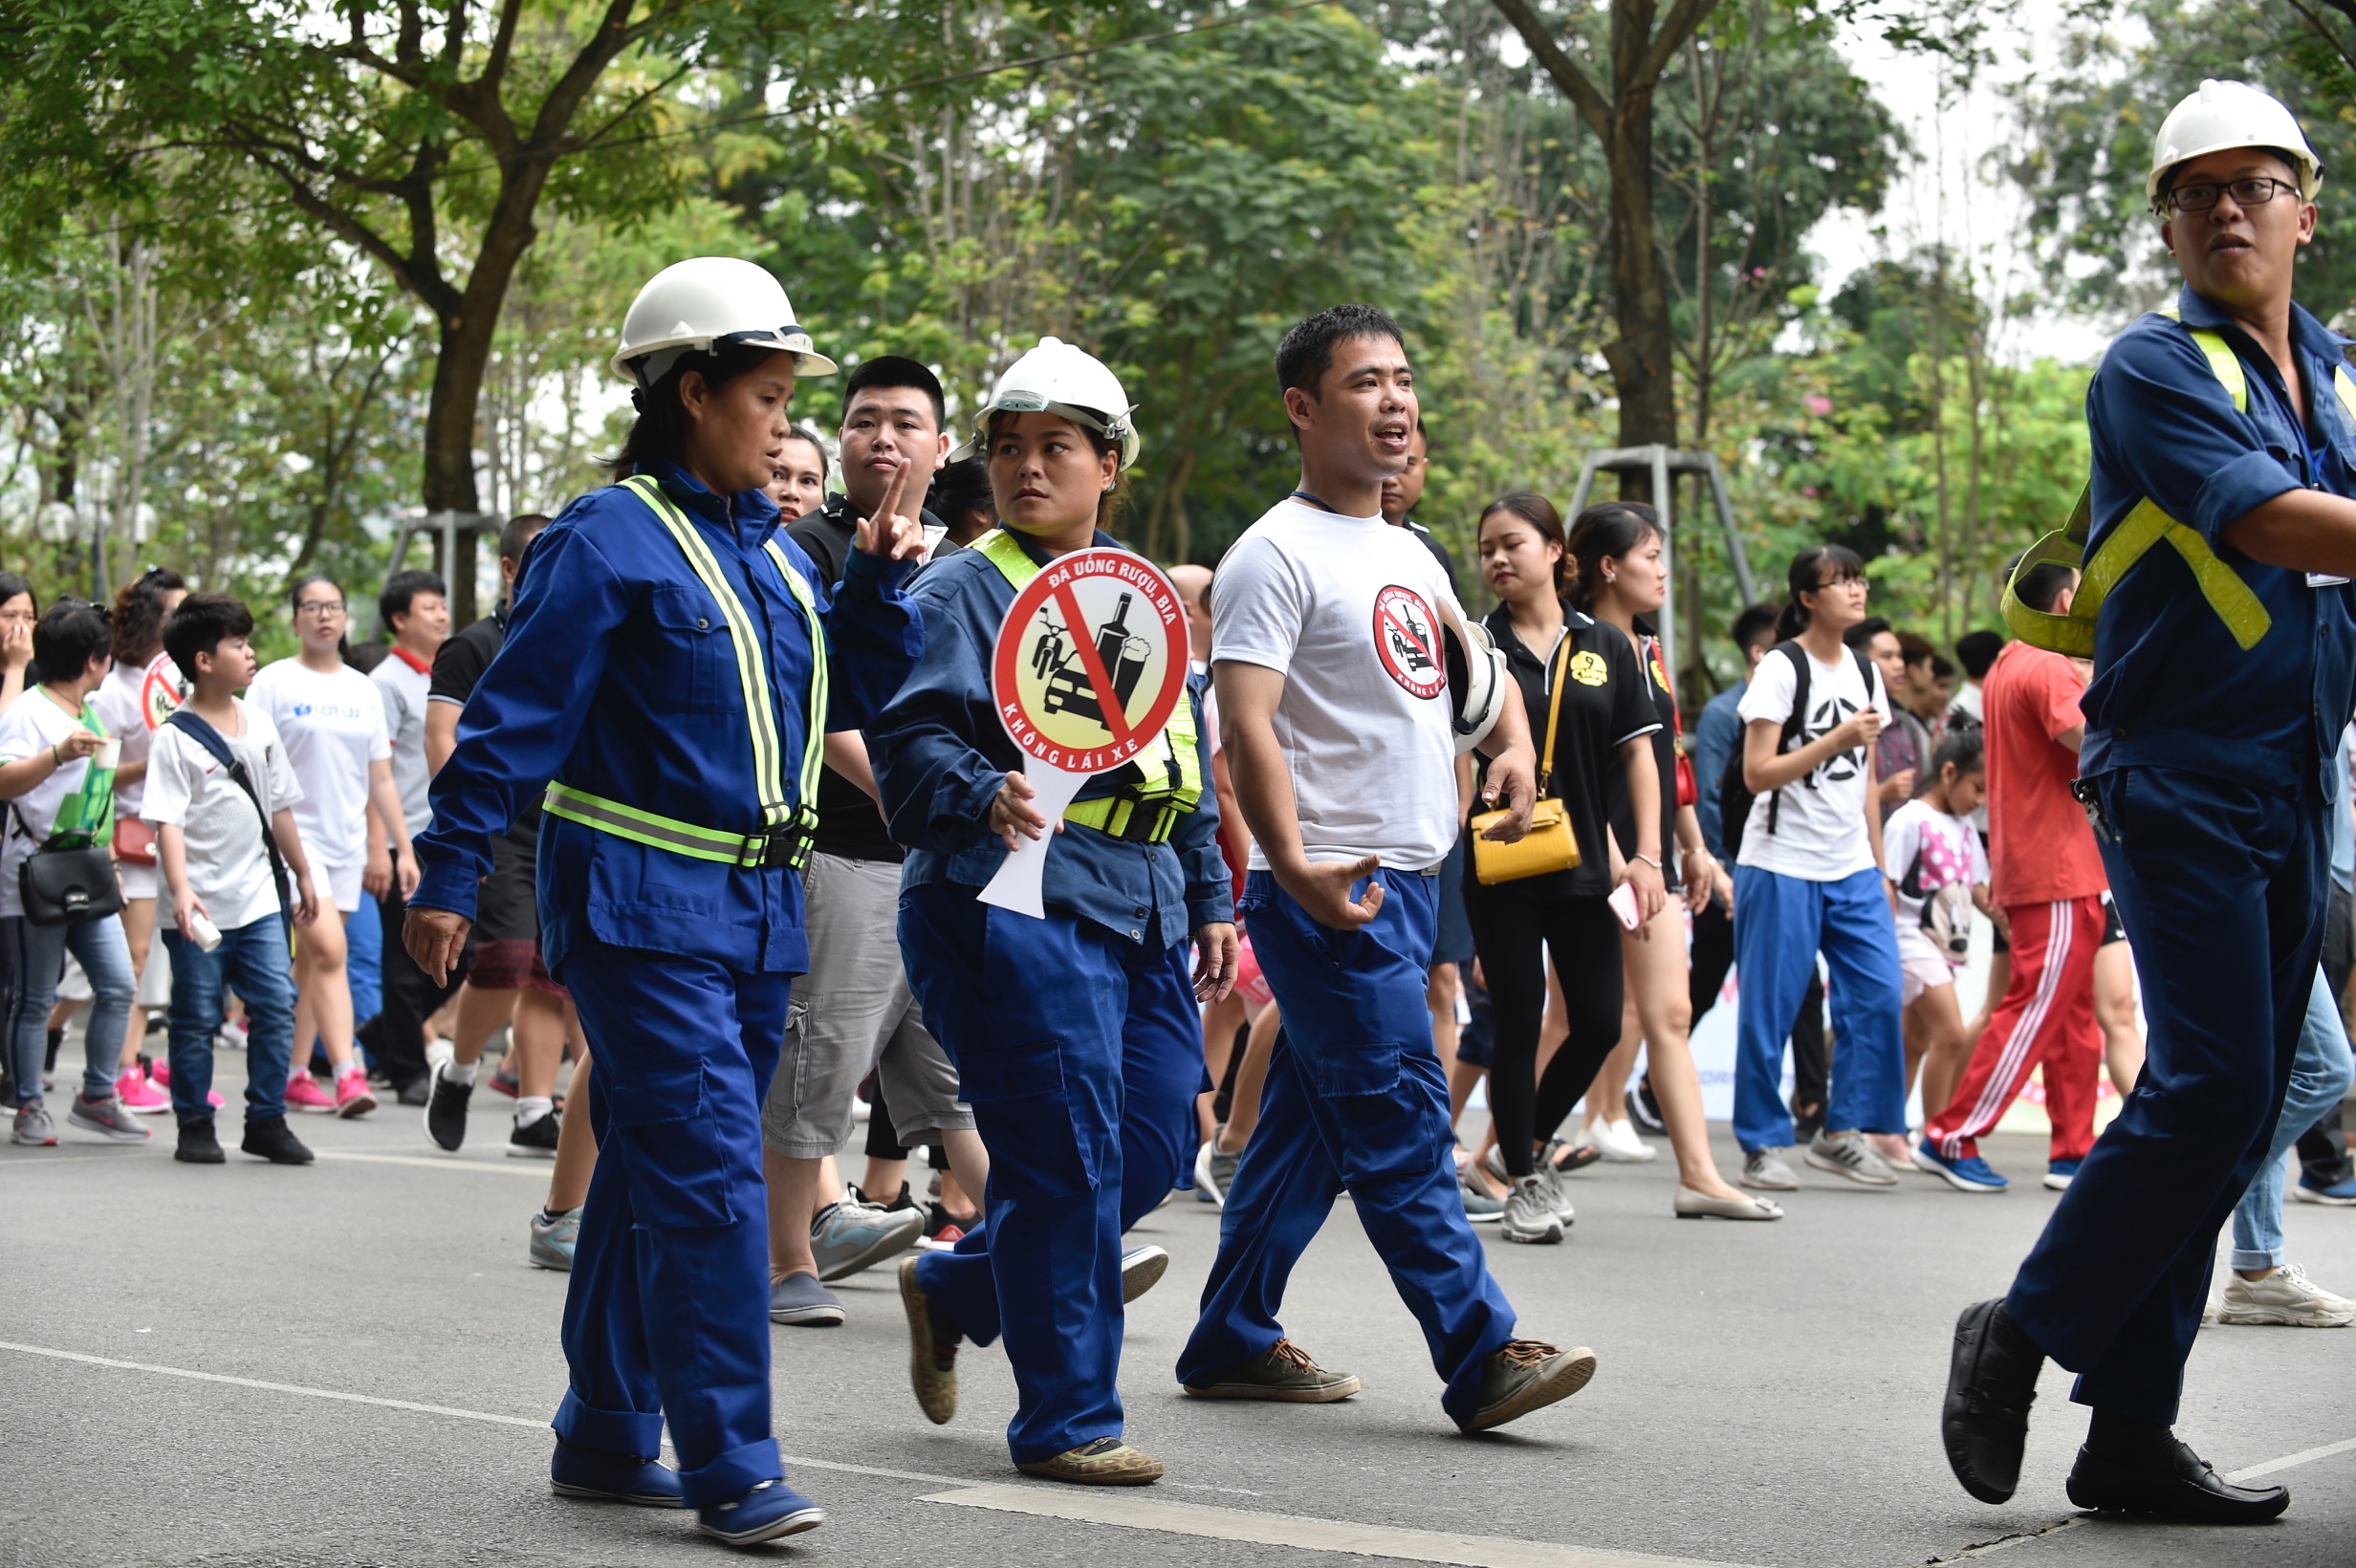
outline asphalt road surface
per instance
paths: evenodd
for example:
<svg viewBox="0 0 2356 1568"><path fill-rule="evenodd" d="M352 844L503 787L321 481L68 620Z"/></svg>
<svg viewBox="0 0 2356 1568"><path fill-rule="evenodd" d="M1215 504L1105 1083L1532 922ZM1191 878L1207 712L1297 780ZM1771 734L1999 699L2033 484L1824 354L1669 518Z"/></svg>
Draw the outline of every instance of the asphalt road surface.
<svg viewBox="0 0 2356 1568"><path fill-rule="evenodd" d="M1992 1163L2028 1183L2000 1197L1965 1197L1919 1176L1895 1192L1865 1190L1807 1170L1779 1225L1673 1221L1670 1165L1600 1166L1574 1178L1580 1215L1566 1245L1518 1248L1489 1234L1491 1258L1530 1336L1596 1349L1601 1371L1579 1397L1483 1438L1455 1435L1415 1328L1343 1201L1295 1278L1286 1329L1323 1362L1358 1373L1365 1392L1329 1407L1189 1402L1170 1375L1216 1242L1216 1212L1184 1193L1135 1232L1174 1254L1168 1277L1131 1309L1123 1378L1131 1440L1169 1465L1161 1486L1110 1492L1029 1481L1011 1470L1002 1441L1013 1383L995 1348L962 1356L963 1410L946 1428L926 1424L906 1388L905 1330L888 1265L840 1283L846 1326L774 1329L775 1425L794 1482L829 1510L824 1528L765 1552L782 1562L936 1567L1049 1563L1290 1568L1422 1560L1507 1568L1605 1568L1643 1561L1807 1568L1891 1568L2001 1553L2003 1568L2148 1564L2341 1568L2356 1559L2356 1330L2207 1329L2192 1360L2180 1430L2225 1471L2266 1468L2294 1493L2285 1520L2245 1532L2132 1525L2078 1516L2062 1487L2085 1417L2049 1368L2019 1495L2000 1509L1971 1501L1948 1475L1934 1434L1951 1323L1964 1302L1999 1292L2049 1209L2039 1140L1992 1139ZM298 1122L323 1158L309 1168L177 1166L164 1126L150 1144L120 1147L68 1130L58 1149L0 1151L0 1563L33 1565L637 1565L723 1561L681 1514L561 1502L547 1492L548 1419L565 1383L556 1328L566 1277L526 1265L525 1227L549 1167L507 1158L497 1102L481 1105L463 1156L432 1153L411 1110ZM2290 1252L2326 1286L2356 1292L2356 1211L2292 1207Z"/></svg>

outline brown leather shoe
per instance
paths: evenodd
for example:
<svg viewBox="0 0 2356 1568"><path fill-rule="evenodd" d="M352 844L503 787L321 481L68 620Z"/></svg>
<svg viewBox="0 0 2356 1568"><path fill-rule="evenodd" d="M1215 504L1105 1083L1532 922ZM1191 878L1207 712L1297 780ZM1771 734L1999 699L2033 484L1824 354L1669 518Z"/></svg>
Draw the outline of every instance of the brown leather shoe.
<svg viewBox="0 0 2356 1568"><path fill-rule="evenodd" d="M923 1411L935 1426L949 1423L957 1409L958 1390L955 1359L962 1333L929 1300L917 1279L917 1256L905 1259L899 1271L899 1285L911 1337L910 1371L913 1392Z"/></svg>
<svg viewBox="0 0 2356 1568"><path fill-rule="evenodd" d="M1097 1439L1046 1460L1017 1464L1017 1469L1029 1475L1084 1485L1145 1485L1161 1478L1166 1470L1161 1461L1133 1448L1120 1438L1108 1436Z"/></svg>

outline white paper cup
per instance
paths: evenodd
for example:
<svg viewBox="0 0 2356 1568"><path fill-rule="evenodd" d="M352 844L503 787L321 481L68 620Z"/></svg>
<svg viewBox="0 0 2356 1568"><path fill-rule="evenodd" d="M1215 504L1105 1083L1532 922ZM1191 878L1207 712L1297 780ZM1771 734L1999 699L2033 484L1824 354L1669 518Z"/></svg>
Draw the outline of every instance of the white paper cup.
<svg viewBox="0 0 2356 1568"><path fill-rule="evenodd" d="M216 926L203 912L191 912L185 934L199 947L201 951L210 953L220 946L223 936Z"/></svg>
<svg viewBox="0 0 2356 1568"><path fill-rule="evenodd" d="M120 765L121 743L120 738L109 737L104 739L96 756L96 764L100 770L109 771L116 770Z"/></svg>

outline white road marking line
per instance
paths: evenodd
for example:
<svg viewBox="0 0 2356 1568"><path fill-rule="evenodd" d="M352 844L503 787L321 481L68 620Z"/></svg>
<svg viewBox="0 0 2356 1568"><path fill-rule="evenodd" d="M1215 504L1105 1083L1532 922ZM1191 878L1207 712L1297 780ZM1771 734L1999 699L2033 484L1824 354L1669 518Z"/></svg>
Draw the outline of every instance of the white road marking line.
<svg viewBox="0 0 2356 1568"><path fill-rule="evenodd" d="M2240 1483L2310 1462L2356 1450L2356 1438L2349 1438L2331 1444L2300 1451L2275 1460L2230 1473L2224 1478L2232 1482Z"/></svg>
<svg viewBox="0 0 2356 1568"><path fill-rule="evenodd" d="M545 1179L553 1165L547 1162L471 1159L452 1156L442 1158L378 1154L323 1149L314 1151L319 1160L382 1164L447 1171L454 1170L510 1174Z"/></svg>
<svg viewBox="0 0 2356 1568"><path fill-rule="evenodd" d="M1494 1537L1406 1530L1305 1516L1247 1513L1189 1503L1158 1501L1141 1492L1081 1491L986 1484L918 1500L1203 1537L1476 1568L1739 1568L1735 1565Z"/></svg>

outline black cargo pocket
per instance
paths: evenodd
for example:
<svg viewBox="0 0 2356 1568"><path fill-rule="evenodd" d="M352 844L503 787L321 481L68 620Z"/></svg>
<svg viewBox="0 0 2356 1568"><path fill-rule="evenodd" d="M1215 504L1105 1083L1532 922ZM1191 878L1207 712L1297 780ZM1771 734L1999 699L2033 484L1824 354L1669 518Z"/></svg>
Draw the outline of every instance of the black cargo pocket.
<svg viewBox="0 0 2356 1568"><path fill-rule="evenodd" d="M638 1222L656 1229L697 1229L732 1224L740 1217L730 1199L731 1156L709 1100L716 1089L704 1066L698 1063L633 1074L610 1083L601 1076L598 1086L600 1097L607 1097L612 1129L629 1144L629 1192Z"/></svg>
<svg viewBox="0 0 2356 1568"><path fill-rule="evenodd" d="M678 710L702 713L731 712L741 707L741 683L734 678L734 648L718 605L700 588L682 585L657 585L650 591L650 603L656 644L650 660L666 701Z"/></svg>
<svg viewBox="0 0 2356 1568"><path fill-rule="evenodd" d="M1064 1079L1059 1043L1050 1039L979 1052L968 1051L959 1058L960 1098L971 1105L991 1155L991 1180L993 1187L1018 1198L1062 1196L1091 1189L1096 1186L1095 1167L1078 1129Z"/></svg>

